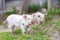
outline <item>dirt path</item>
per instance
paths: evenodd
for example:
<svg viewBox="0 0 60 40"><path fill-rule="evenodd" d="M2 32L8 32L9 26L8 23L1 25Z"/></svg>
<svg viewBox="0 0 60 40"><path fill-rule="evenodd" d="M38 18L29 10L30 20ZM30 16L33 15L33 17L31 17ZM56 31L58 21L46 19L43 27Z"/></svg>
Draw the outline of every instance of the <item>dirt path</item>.
<svg viewBox="0 0 60 40"><path fill-rule="evenodd" d="M57 30L53 30L53 31L49 32L49 34L48 35L49 35L51 40L60 40L60 31ZM60 22L60 16L59 15L55 16L52 18L52 22ZM52 29L51 27L50 27ZM54 26L54 25L53 26ZM54 27L53 27L54 28Z"/></svg>
<svg viewBox="0 0 60 40"><path fill-rule="evenodd" d="M4 25L0 25L0 33L3 32L9 32L8 27L7 29ZM20 28L15 27L14 30L18 29Z"/></svg>
<svg viewBox="0 0 60 40"><path fill-rule="evenodd" d="M7 28L3 28L5 27L2 25L0 25L0 33L3 32L9 32Z"/></svg>

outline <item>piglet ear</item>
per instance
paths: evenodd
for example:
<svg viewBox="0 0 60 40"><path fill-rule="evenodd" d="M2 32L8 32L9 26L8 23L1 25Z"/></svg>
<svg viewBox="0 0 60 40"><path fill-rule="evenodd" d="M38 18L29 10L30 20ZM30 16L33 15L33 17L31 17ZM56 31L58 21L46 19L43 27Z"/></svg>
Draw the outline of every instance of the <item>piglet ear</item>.
<svg viewBox="0 0 60 40"><path fill-rule="evenodd" d="M28 16L24 15L23 18L26 19L27 17Z"/></svg>

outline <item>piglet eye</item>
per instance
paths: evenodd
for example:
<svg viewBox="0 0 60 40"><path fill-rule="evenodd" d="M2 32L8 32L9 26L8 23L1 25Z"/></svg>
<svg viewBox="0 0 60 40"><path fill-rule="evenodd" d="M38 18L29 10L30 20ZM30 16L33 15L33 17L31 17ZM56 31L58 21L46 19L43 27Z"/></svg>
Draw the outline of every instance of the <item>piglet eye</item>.
<svg viewBox="0 0 60 40"><path fill-rule="evenodd" d="M29 17L28 20L30 19Z"/></svg>
<svg viewBox="0 0 60 40"><path fill-rule="evenodd" d="M21 24L24 25L24 23Z"/></svg>
<svg viewBox="0 0 60 40"><path fill-rule="evenodd" d="M40 17L40 15L37 16Z"/></svg>

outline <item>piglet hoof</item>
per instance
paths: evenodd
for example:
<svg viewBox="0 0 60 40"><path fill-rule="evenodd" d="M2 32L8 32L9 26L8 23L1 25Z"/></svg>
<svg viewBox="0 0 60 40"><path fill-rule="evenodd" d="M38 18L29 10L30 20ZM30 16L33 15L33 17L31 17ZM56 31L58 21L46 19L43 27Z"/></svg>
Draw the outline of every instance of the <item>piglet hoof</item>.
<svg viewBox="0 0 60 40"><path fill-rule="evenodd" d="M25 32L21 34L25 35L27 33Z"/></svg>
<svg viewBox="0 0 60 40"><path fill-rule="evenodd" d="M31 34L31 31L28 31L28 34Z"/></svg>

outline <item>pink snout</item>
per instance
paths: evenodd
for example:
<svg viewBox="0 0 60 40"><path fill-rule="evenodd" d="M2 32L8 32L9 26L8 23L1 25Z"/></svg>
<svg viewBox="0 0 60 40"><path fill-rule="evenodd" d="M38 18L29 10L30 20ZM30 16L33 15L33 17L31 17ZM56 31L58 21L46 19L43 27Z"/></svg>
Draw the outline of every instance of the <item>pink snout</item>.
<svg viewBox="0 0 60 40"><path fill-rule="evenodd" d="M33 20L32 19L31 24L34 24L36 22Z"/></svg>
<svg viewBox="0 0 60 40"><path fill-rule="evenodd" d="M31 25L35 23L35 20L33 19L31 19L30 24Z"/></svg>
<svg viewBox="0 0 60 40"><path fill-rule="evenodd" d="M30 22L33 24L34 24L34 22Z"/></svg>
<svg viewBox="0 0 60 40"><path fill-rule="evenodd" d="M41 25L43 23L45 19L41 19L40 21Z"/></svg>
<svg viewBox="0 0 60 40"><path fill-rule="evenodd" d="M28 28L29 28L30 25L25 26Z"/></svg>

